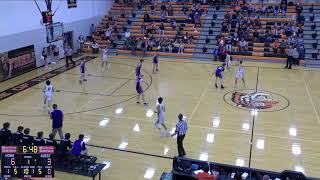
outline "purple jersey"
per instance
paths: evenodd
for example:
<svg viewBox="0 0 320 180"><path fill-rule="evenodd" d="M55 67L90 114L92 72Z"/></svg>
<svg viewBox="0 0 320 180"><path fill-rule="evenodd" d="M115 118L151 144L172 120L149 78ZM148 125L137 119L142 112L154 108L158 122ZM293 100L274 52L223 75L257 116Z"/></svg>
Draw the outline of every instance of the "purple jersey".
<svg viewBox="0 0 320 180"><path fill-rule="evenodd" d="M217 67L215 74L216 77L222 78L222 72L224 71L224 67L222 66L218 66L220 67Z"/></svg>
<svg viewBox="0 0 320 180"><path fill-rule="evenodd" d="M157 55L153 57L153 62L154 64L158 64L158 55Z"/></svg>
<svg viewBox="0 0 320 180"><path fill-rule="evenodd" d="M138 78L136 81L136 90L138 94L142 94L143 93L143 89L141 85L142 79L143 78Z"/></svg>
<svg viewBox="0 0 320 180"><path fill-rule="evenodd" d="M140 77L141 73L141 71L142 63L138 63L138 65L137 65L135 70L136 76L136 77Z"/></svg>
<svg viewBox="0 0 320 180"><path fill-rule="evenodd" d="M85 73L85 63L84 62L80 64L80 73Z"/></svg>

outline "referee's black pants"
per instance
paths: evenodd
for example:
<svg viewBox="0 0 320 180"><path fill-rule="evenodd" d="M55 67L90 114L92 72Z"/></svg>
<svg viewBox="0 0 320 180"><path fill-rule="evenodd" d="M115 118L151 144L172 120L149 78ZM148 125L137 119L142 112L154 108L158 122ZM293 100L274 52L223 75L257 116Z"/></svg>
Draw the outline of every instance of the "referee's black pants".
<svg viewBox="0 0 320 180"><path fill-rule="evenodd" d="M185 156L186 155L183 145L183 141L185 137L185 135L178 135L177 138L177 143L178 149L179 157Z"/></svg>
<svg viewBox="0 0 320 180"><path fill-rule="evenodd" d="M72 56L66 56L66 66L69 67L69 62L70 60L72 64L75 65L75 63L72 58Z"/></svg>

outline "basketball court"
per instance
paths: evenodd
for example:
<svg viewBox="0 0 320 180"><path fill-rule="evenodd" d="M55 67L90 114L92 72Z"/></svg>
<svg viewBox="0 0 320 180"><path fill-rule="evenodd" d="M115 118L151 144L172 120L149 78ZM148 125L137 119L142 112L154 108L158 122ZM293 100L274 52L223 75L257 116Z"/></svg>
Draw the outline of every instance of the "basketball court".
<svg viewBox="0 0 320 180"><path fill-rule="evenodd" d="M205 61L194 61L183 59L160 58L160 72L153 75L151 57L146 59L143 68L144 81L143 85L149 106L136 104L135 77L134 71L138 58L122 56L110 57L111 61L110 71L101 71L101 62L99 58L87 61L88 76L85 85L79 85L79 67L61 71L50 79L56 91L53 96L53 100L65 114L63 130L72 134L71 140L75 140L80 133L84 133L86 142L94 146L89 146L89 153L98 157L98 161L108 164L102 174L105 179L124 179L124 177L137 180L146 178L159 179L163 171L170 171L172 167L172 157L177 155L176 138L160 137L160 132L153 126L157 115L153 113L158 97L163 97L166 108L166 123L173 132L177 120L177 116L180 112L184 114L188 123L189 127L184 143L188 157L222 163L276 171L287 169L302 171L308 176L319 177L320 157L317 152L320 146L320 142L317 134L320 130L319 108L320 100L319 70L306 69L302 67L292 70L283 69L283 64L267 63L244 62L245 70L246 88L239 82L237 88L233 89L236 66L229 72L225 72L225 89L216 89L211 73L221 63ZM44 80L39 83L0 101L0 116L2 120L11 122L12 132L19 125L31 128L32 135L43 130L46 137L51 131L51 122L46 110L42 106L43 97L42 92ZM0 83L0 90L2 91L26 82L50 71L41 68L15 78ZM256 94L260 95L255 101L255 107L259 107L257 115L252 115L252 104L248 103ZM74 175L56 172L56 177L60 179L74 179ZM76 179L87 179L78 175Z"/></svg>

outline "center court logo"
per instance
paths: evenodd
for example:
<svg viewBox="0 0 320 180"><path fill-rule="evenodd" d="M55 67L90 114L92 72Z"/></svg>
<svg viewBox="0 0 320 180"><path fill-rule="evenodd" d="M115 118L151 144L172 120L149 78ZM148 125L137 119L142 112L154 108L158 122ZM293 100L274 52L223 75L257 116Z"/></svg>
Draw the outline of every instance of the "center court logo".
<svg viewBox="0 0 320 180"><path fill-rule="evenodd" d="M271 92L266 91L244 90L236 90L234 91L228 92L228 93L224 95L224 100L229 104L238 108L249 110L255 109L266 112L277 111L283 110L289 106L289 101L283 96L279 94Z"/></svg>

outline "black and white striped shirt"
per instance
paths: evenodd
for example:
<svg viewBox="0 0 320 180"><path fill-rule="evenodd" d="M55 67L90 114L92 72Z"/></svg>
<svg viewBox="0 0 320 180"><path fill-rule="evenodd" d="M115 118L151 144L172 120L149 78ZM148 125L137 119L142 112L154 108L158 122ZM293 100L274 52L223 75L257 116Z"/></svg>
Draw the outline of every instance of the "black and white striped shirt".
<svg viewBox="0 0 320 180"><path fill-rule="evenodd" d="M188 127L187 126L187 122L183 120L179 120L179 121L176 125L176 132L179 136L184 135L185 135Z"/></svg>

